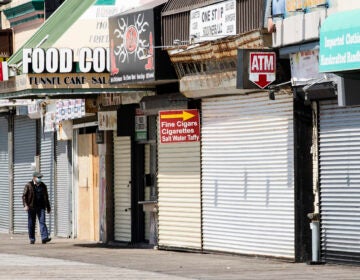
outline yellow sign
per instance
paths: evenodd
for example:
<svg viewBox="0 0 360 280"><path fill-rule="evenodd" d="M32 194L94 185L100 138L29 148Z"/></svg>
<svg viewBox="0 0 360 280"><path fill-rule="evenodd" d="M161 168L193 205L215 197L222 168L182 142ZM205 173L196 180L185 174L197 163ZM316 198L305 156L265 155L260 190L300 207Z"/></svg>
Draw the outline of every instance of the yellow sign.
<svg viewBox="0 0 360 280"><path fill-rule="evenodd" d="M306 9L315 7L323 5L324 5L328 2L325 0L286 0L286 11L289 12L293 12Z"/></svg>
<svg viewBox="0 0 360 280"><path fill-rule="evenodd" d="M190 113L186 111L181 112L183 113L175 114L167 114L161 115L161 119L183 119L183 121L185 121L194 117L195 115Z"/></svg>

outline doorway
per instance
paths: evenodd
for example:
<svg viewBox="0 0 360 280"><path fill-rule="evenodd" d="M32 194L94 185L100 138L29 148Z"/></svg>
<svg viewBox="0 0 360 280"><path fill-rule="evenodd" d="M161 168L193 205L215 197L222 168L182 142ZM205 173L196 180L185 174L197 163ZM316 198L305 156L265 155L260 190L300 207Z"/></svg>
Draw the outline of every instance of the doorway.
<svg viewBox="0 0 360 280"><path fill-rule="evenodd" d="M98 147L96 143L96 138L95 133L79 133L77 142L78 160L78 192L77 215L77 238L81 240L99 241L99 164Z"/></svg>

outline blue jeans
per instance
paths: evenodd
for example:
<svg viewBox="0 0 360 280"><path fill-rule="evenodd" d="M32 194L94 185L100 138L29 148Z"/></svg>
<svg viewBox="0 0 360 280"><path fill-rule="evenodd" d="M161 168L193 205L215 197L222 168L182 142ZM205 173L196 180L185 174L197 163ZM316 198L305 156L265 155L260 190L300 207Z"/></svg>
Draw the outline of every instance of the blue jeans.
<svg viewBox="0 0 360 280"><path fill-rule="evenodd" d="M37 215L39 221L41 238L43 240L47 238L48 238L48 230L46 224L46 218L45 209L29 209L28 212L28 232L30 241L35 241L35 233L36 217Z"/></svg>

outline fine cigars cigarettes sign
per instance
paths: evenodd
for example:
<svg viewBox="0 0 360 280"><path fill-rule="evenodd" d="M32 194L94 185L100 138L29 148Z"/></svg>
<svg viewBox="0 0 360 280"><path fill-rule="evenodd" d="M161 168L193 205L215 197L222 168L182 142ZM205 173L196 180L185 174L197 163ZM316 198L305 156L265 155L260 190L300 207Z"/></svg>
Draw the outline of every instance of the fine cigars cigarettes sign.
<svg viewBox="0 0 360 280"><path fill-rule="evenodd" d="M200 125L199 114L198 110L193 109L189 110L181 110L159 111L159 117L160 137L161 143L191 142L196 142L200 141Z"/></svg>

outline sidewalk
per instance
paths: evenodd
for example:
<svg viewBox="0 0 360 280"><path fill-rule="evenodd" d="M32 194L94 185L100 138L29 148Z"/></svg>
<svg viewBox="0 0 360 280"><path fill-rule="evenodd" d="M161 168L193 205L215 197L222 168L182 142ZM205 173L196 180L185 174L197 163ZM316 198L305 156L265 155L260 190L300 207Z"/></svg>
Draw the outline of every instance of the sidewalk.
<svg viewBox="0 0 360 280"><path fill-rule="evenodd" d="M302 263L294 263L271 259L228 255L222 254L209 254L191 253L149 249L124 248L112 246L108 247L94 242L83 242L78 240L55 238L48 244L37 243L30 246L26 235L14 235L0 234L0 279L132 279L167 279L174 280L197 279L225 280L242 279L256 279L263 280L274 279L279 280L312 279L323 280L336 279L340 280L351 279L360 279L360 267L354 266L330 265L309 265Z"/></svg>

